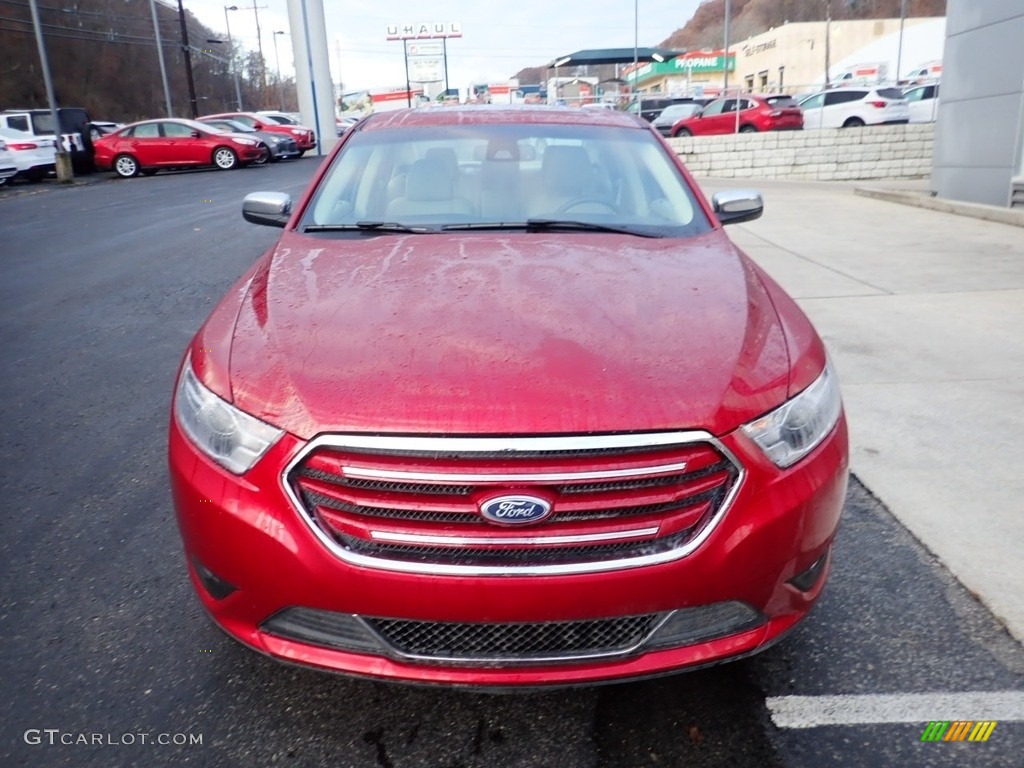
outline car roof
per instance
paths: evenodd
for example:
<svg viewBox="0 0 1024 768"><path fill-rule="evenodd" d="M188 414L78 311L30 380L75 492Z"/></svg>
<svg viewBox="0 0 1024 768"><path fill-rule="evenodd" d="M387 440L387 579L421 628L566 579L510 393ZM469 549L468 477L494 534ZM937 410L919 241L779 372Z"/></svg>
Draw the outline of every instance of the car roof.
<svg viewBox="0 0 1024 768"><path fill-rule="evenodd" d="M229 112L205 115L198 119L211 118L230 118L241 115L258 118L262 117L258 113L243 111L232 111L234 112Z"/></svg>
<svg viewBox="0 0 1024 768"><path fill-rule="evenodd" d="M372 114L367 119L360 122L361 130L374 130L413 126L441 126L459 124L524 124L602 125L645 129L650 125L629 114L615 110L536 106L523 106L511 107L488 105L463 105L443 108L413 108Z"/></svg>

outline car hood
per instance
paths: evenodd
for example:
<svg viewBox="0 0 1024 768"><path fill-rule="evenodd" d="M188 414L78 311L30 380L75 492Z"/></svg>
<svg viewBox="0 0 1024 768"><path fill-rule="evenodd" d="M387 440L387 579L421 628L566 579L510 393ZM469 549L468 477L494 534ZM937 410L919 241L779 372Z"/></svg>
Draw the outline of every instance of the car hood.
<svg viewBox="0 0 1024 768"><path fill-rule="evenodd" d="M230 388L236 406L303 438L334 431L451 434L515 433L558 434L693 428L721 434L781 403L786 397L789 366L783 329L756 271L719 229L695 238L653 239L591 233L383 235L328 240L288 231L256 267L239 309L230 352Z"/></svg>

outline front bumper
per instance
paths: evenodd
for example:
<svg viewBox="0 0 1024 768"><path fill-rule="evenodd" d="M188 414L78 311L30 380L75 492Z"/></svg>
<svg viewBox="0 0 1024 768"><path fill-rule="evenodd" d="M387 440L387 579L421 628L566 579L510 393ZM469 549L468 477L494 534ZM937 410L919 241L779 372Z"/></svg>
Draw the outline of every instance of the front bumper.
<svg viewBox="0 0 1024 768"><path fill-rule="evenodd" d="M822 590L828 570L828 557L845 495L847 472L847 439L844 419L814 452L789 470L779 471L744 437L736 432L721 441L743 463L747 473L730 508L703 544L685 558L652 566L571 575L521 576L431 575L382 570L342 562L320 542L287 499L281 472L305 443L286 434L244 478L233 476L199 454L172 419L169 450L172 490L191 577L203 605L217 624L240 642L277 659L345 673L399 681L504 687L577 684L637 678L699 667L756 653L782 636L806 615ZM582 657L509 660L421 658L386 643L376 646L334 635L289 630L279 618L296 609L318 622L339 616L352 625L394 620L474 627L566 625L639 616L668 617L680 609L699 609L724 604L746 605L757 618L726 625L716 634L666 648L654 639L614 654ZM790 582L816 565L814 582L799 589Z"/></svg>

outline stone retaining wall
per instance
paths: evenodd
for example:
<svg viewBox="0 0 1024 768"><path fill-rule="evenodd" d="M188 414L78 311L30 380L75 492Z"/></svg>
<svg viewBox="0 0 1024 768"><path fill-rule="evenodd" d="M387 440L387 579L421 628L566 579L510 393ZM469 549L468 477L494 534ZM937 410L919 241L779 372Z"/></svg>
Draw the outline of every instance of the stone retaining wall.
<svg viewBox="0 0 1024 768"><path fill-rule="evenodd" d="M679 138L667 140L695 175L717 177L748 177L831 181L836 180L903 179L928 178L931 174L935 124L907 124L857 128L790 131Z"/></svg>

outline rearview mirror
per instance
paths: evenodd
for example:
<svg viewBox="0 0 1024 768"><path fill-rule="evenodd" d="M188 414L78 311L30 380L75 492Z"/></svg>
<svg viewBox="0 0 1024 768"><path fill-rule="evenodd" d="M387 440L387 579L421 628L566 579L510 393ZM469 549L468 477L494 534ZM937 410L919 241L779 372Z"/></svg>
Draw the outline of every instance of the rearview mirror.
<svg viewBox="0 0 1024 768"><path fill-rule="evenodd" d="M291 215L292 200L289 194L277 192L255 192L248 195L243 199L242 214L244 219L252 223L283 228L287 223Z"/></svg>
<svg viewBox="0 0 1024 768"><path fill-rule="evenodd" d="M721 224L725 225L754 220L762 215L764 206L762 197L757 191L738 189L716 193L712 198L713 208Z"/></svg>

